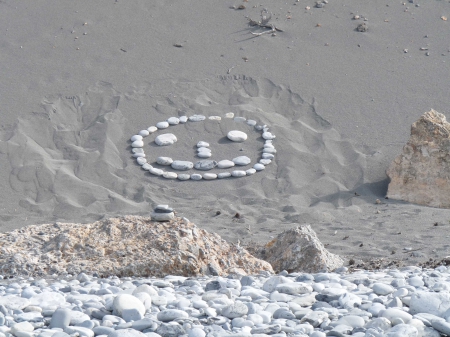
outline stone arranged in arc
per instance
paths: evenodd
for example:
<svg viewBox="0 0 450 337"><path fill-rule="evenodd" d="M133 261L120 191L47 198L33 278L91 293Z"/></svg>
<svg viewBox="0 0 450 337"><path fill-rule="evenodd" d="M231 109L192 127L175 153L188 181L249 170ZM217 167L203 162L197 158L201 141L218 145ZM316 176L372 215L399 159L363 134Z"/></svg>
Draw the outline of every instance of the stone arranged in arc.
<svg viewBox="0 0 450 337"><path fill-rule="evenodd" d="M142 164L142 168L147 171L148 171L153 167L149 164L147 163L143 165Z"/></svg>
<svg viewBox="0 0 450 337"><path fill-rule="evenodd" d="M177 179L178 175L176 173L172 172L165 171L162 176L167 179Z"/></svg>
<svg viewBox="0 0 450 337"><path fill-rule="evenodd" d="M260 171L265 169L265 166L264 165L260 163L256 163L253 168L257 171Z"/></svg>
<svg viewBox="0 0 450 337"><path fill-rule="evenodd" d="M187 174L165 171L159 168L156 168L149 164L143 149L144 143L143 138L159 130L169 128L167 127L190 122L199 122L208 119L214 121L221 121L221 116L213 116L207 117L203 115L198 115L175 117L171 117L164 121L156 123L156 126L151 126L146 129L141 130L130 138L132 150L132 154L138 164L146 171L153 175L161 176L167 179L177 179L181 181L192 180L209 180L222 179L230 177L242 177L254 174L265 169L265 166L271 163L276 150L272 142L275 137L269 130L268 125L258 125L255 120L248 120L244 117L235 117L233 112L225 114L225 118L234 119L235 122L244 123L255 128L255 130L262 132L262 137L265 141L259 162L255 164L252 168L245 170L235 170L231 172L209 173L200 174L196 173L191 175ZM179 171L186 171L194 168L201 171L208 171L215 168L224 169L230 168L236 165L245 166L251 163L251 159L246 156L240 156L231 160L225 159L218 162L211 160L202 160L194 163L184 160L174 160L169 157L158 157L155 163L165 166L171 166L172 169ZM171 145L177 142L177 138L174 134L168 133L160 135L155 138L155 143L159 146L166 146ZM208 158L212 156L212 150L209 148L210 144L204 141L197 142L197 156L200 158ZM247 138L247 133L237 130L233 130L227 133L227 138L234 142L244 142Z"/></svg>
<svg viewBox="0 0 450 337"><path fill-rule="evenodd" d="M182 181L188 180L191 179L191 175L187 174L178 174L178 179Z"/></svg>
<svg viewBox="0 0 450 337"><path fill-rule="evenodd" d="M156 160L157 164L167 166L172 164L173 163L173 159L169 157L158 157Z"/></svg>
<svg viewBox="0 0 450 337"><path fill-rule="evenodd" d="M160 169L152 167L152 168L149 169L149 172L154 175L159 176L163 175L164 171Z"/></svg>
<svg viewBox="0 0 450 337"><path fill-rule="evenodd" d="M132 142L131 146L134 148L142 148L144 146L144 142L141 140L136 140Z"/></svg>
<svg viewBox="0 0 450 337"><path fill-rule="evenodd" d="M138 164L142 166L143 165L147 163L147 160L143 157L138 157L136 161L137 161Z"/></svg>
<svg viewBox="0 0 450 337"><path fill-rule="evenodd" d="M192 162L188 161L184 161L176 160L171 165L172 168L176 170L186 171L187 170L192 169L194 165Z"/></svg>
<svg viewBox="0 0 450 337"><path fill-rule="evenodd" d="M217 178L217 174L211 173L204 173L203 175L203 179L208 180L212 180Z"/></svg>
<svg viewBox="0 0 450 337"><path fill-rule="evenodd" d="M204 121L206 118L206 116L202 115L194 115L187 118L189 119L187 120L195 122Z"/></svg>
<svg viewBox="0 0 450 337"><path fill-rule="evenodd" d="M166 121L162 121L164 122L158 122L156 125L157 128L160 129L164 129L169 127L169 123Z"/></svg>
<svg viewBox="0 0 450 337"><path fill-rule="evenodd" d="M237 157L232 160L236 165L243 166L248 165L251 161L251 159L249 157L245 156L241 156Z"/></svg>
<svg viewBox="0 0 450 337"><path fill-rule="evenodd" d="M179 118L175 117L171 117L167 119L167 122L171 125L176 125L180 123L180 122Z"/></svg>
<svg viewBox="0 0 450 337"><path fill-rule="evenodd" d="M235 170L231 172L231 175L234 177L242 177L247 175L246 172L247 171L239 170Z"/></svg>
<svg viewBox="0 0 450 337"><path fill-rule="evenodd" d="M194 166L195 169L205 171L210 170L216 167L217 166L217 162L212 160L203 160L195 163Z"/></svg>
<svg viewBox="0 0 450 337"><path fill-rule="evenodd" d="M247 175L252 175L256 173L258 171L256 170L257 169L251 168L245 171Z"/></svg>

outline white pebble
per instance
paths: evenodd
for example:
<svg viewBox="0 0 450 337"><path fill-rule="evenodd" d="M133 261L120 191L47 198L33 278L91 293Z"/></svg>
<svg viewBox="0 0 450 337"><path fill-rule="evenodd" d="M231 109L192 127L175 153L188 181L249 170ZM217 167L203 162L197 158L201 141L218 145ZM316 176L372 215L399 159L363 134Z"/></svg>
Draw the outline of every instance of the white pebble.
<svg viewBox="0 0 450 337"><path fill-rule="evenodd" d="M265 166L264 165L260 163L256 163L253 167L256 171L260 171L265 169Z"/></svg>
<svg viewBox="0 0 450 337"><path fill-rule="evenodd" d="M206 148L210 146L210 144L204 141L200 141L197 143L197 147L200 148L204 147Z"/></svg>
<svg viewBox="0 0 450 337"><path fill-rule="evenodd" d="M230 140L234 142L242 142L246 140L247 138L247 134L241 131L235 130L233 130L229 132L228 131L227 138Z"/></svg>
<svg viewBox="0 0 450 337"><path fill-rule="evenodd" d="M177 142L177 138L174 134L168 133L169 134L164 134L160 135L155 138L155 143L160 146L165 146L175 144L173 143Z"/></svg>
<svg viewBox="0 0 450 337"><path fill-rule="evenodd" d="M159 129L155 126L149 126L151 127L147 128L147 130L149 133L150 134L155 132Z"/></svg>
<svg viewBox="0 0 450 337"><path fill-rule="evenodd" d="M235 166L235 163L233 161L229 160L222 160L218 162L217 167L221 169L224 169L229 168Z"/></svg>
<svg viewBox="0 0 450 337"><path fill-rule="evenodd" d="M164 172L162 176L167 179L177 179L178 176L177 173L173 172Z"/></svg>
<svg viewBox="0 0 450 337"><path fill-rule="evenodd" d="M231 160L237 165L244 166L250 164L251 160L249 157L245 156L240 156L233 159Z"/></svg>
<svg viewBox="0 0 450 337"><path fill-rule="evenodd" d="M135 141L130 145L134 148L142 148L144 146L144 142L141 140L137 140Z"/></svg>
<svg viewBox="0 0 450 337"><path fill-rule="evenodd" d="M197 155L199 158L210 158L212 156L211 153L207 153L204 152L200 153Z"/></svg>
<svg viewBox="0 0 450 337"><path fill-rule="evenodd" d="M146 158L142 157L138 157L137 160L136 160L138 164L142 166L143 165L147 163L147 162Z"/></svg>
<svg viewBox="0 0 450 337"><path fill-rule="evenodd" d="M247 171L239 170L235 170L231 172L231 175L234 177L243 177L247 175L246 172Z"/></svg>
<svg viewBox="0 0 450 337"><path fill-rule="evenodd" d="M169 127L169 123L167 121L164 121L156 123L156 127L159 129L165 129Z"/></svg>
<svg viewBox="0 0 450 337"><path fill-rule="evenodd" d="M206 116L202 115L193 115L188 118L190 120L188 121L197 122L204 121L206 118Z"/></svg>
<svg viewBox="0 0 450 337"><path fill-rule="evenodd" d="M252 168L250 169L249 169L245 171L247 175L252 175L256 173L256 169Z"/></svg>
<svg viewBox="0 0 450 337"><path fill-rule="evenodd" d="M147 129L139 131L139 135L143 137L145 137L149 135L150 134L148 130Z"/></svg>
<svg viewBox="0 0 450 337"><path fill-rule="evenodd" d="M142 168L147 171L149 171L152 167L150 164L146 163L142 165Z"/></svg>
<svg viewBox="0 0 450 337"><path fill-rule="evenodd" d="M269 132L264 132L262 135L263 138L267 140L271 140L276 138L276 136Z"/></svg>
<svg viewBox="0 0 450 337"><path fill-rule="evenodd" d="M149 172L154 175L159 176L163 175L164 171L160 169L152 167L152 168L149 169Z"/></svg>
<svg viewBox="0 0 450 337"><path fill-rule="evenodd" d="M173 159L169 157L158 157L156 160L157 163L161 165L167 166L172 164L173 163Z"/></svg>
<svg viewBox="0 0 450 337"><path fill-rule="evenodd" d="M133 142L137 140L141 140L144 138L140 135L134 135L129 139Z"/></svg>
<svg viewBox="0 0 450 337"><path fill-rule="evenodd" d="M175 117L171 117L167 119L167 122L171 125L176 125L180 123L180 122L179 118Z"/></svg>

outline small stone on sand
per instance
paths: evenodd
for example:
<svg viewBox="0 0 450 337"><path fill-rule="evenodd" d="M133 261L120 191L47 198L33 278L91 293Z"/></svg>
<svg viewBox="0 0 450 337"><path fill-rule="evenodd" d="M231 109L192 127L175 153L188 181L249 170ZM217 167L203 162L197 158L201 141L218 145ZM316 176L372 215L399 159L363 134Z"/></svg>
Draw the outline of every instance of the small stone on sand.
<svg viewBox="0 0 450 337"><path fill-rule="evenodd" d="M227 134L227 138L232 141L235 142L242 142L246 140L247 138L247 134L241 131L236 130L232 130Z"/></svg>

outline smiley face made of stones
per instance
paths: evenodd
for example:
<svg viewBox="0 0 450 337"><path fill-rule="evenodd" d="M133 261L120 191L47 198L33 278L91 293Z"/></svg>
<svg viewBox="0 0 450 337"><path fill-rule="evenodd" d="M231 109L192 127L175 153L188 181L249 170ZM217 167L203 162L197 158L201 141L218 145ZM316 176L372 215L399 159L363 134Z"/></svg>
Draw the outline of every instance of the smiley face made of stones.
<svg viewBox="0 0 450 337"><path fill-rule="evenodd" d="M153 175L162 177L168 179L177 179L181 181L192 180L210 180L221 179L231 177L242 177L252 175L259 171L264 170L266 165L270 164L274 158L276 151L273 142L275 135L270 132L267 125L257 125L257 122L243 117L235 117L234 121L244 122L253 127L262 133L262 137L265 141L259 162L253 165L253 168L245 170L233 170L230 172L222 172L218 174L205 172L201 173L187 174L182 172L193 168L199 171L208 171L216 167L222 169L227 169L236 166L245 166L251 163L250 157L242 156L237 157L231 160L225 159L218 162L207 159L203 159L194 163L189 161L179 160L174 160L169 157L157 157L156 162L160 165L169 166L174 170L180 173L173 172L154 167L148 163L143 149L144 145L143 139L153 133L159 130L163 130L175 125L191 122L200 122L204 121L208 118L203 115L193 115L191 116L171 117L164 121L156 123L156 125L140 131L135 135L130 138L133 156L141 167ZM171 133L166 133L160 135L155 138L155 144L159 146L166 146L171 145L177 142L177 137ZM197 142L197 156L200 158L207 158L211 157L211 150L208 143L204 141ZM233 142L244 142L247 138L247 134L241 131L233 130L227 133L227 138ZM221 116L211 116L207 119L214 120L220 120ZM234 118L234 113L226 113L225 118Z"/></svg>

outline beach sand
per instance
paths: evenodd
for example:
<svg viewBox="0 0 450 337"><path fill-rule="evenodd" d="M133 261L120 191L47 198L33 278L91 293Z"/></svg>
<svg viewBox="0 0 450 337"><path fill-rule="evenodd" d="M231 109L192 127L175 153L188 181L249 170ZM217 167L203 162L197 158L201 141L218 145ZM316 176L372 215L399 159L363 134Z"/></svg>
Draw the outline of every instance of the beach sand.
<svg viewBox="0 0 450 337"><path fill-rule="evenodd" d="M331 1L322 8L314 8L315 1L280 2L230 1L185 2L169 1L105 1L100 4L87 1L4 1L0 2L0 36L2 75L0 83L0 191L1 195L0 230L4 232L32 224L59 222L90 222L114 216L131 214L148 216L156 204L167 204L200 227L219 234L226 240L252 246L266 242L284 230L308 222L331 252L356 261L373 258L397 259L412 264L450 255L449 238L450 210L426 207L385 199L388 183L385 171L408 139L411 124L431 108L449 117L448 79L450 75L450 46L448 39L450 8L448 1L410 2L362 2L355 0ZM162 130L145 138L144 149L151 164L159 155L196 162L195 149L198 141L210 142L214 161L244 155L257 162L264 143L259 133L244 123L224 118L227 112L266 124L277 137L273 142L277 150L275 160L263 171L244 178L207 181L174 181L150 175L139 166L131 155L130 136L172 116L192 115L221 116L221 121L192 122L171 127L166 131L176 134L178 141L173 146L159 147L152 141ZM252 35L265 29L248 26L248 18L258 20L263 7L272 13L271 23L280 29L276 34ZM249 134L245 143L232 143L225 138L230 130L240 130ZM366 33L355 30L360 23L368 24Z"/></svg>

